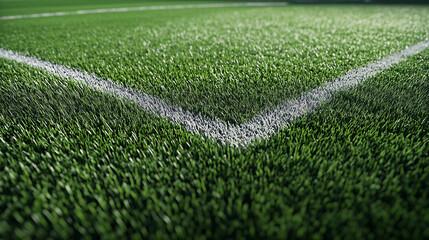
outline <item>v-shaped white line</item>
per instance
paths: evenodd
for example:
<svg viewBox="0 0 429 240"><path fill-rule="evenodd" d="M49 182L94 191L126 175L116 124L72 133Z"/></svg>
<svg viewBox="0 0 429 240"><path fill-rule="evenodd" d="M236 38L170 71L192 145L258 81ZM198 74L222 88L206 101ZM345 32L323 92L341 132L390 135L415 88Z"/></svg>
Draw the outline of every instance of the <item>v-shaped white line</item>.
<svg viewBox="0 0 429 240"><path fill-rule="evenodd" d="M425 40L394 54L388 56L378 61L372 62L366 66L350 71L343 76L326 83L308 92L302 94L300 97L288 100L274 109L266 110L255 116L248 122L241 124L234 124L218 119L212 119L199 114L192 113L178 106L169 104L159 98L140 92L130 89L122 85L117 84L110 80L106 80L91 74L57 64L52 63L33 57L25 56L10 50L0 49L0 57L26 64L32 67L39 68L59 77L78 82L120 98L129 100L137 104L143 109L148 112L169 120L175 124L179 124L186 128L189 132L196 134L202 134L208 138L216 140L222 144L230 144L234 146L246 146L257 140L263 140L268 138L288 125L293 121L303 115L318 108L322 103L330 98L334 92L346 89L359 84L371 77L384 70L389 68L403 60L426 49L429 45L429 40Z"/></svg>

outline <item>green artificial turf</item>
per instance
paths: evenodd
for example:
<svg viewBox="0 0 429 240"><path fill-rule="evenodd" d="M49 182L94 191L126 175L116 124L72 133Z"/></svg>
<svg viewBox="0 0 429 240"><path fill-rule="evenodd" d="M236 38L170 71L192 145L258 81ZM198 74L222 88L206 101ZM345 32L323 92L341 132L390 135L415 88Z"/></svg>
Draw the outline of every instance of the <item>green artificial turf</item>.
<svg viewBox="0 0 429 240"><path fill-rule="evenodd" d="M216 3L229 2L232 1L220 1L202 0L204 1L192 0L183 1L177 0L102 0L0 0L0 16L5 16L27 14L44 13L48 12L69 11L86 10L97 9L130 7L149 6L170 5ZM233 1L237 3L241 1Z"/></svg>
<svg viewBox="0 0 429 240"><path fill-rule="evenodd" d="M262 110L274 107L288 99L344 74L349 70L365 65L372 61L428 38L429 7L425 6L383 6L315 5L309 6L292 5L281 7L257 7L201 9L189 9L97 14L0 21L0 47L86 71L125 84L130 87L159 97L197 113L219 118L235 123L245 122Z"/></svg>
<svg viewBox="0 0 429 240"><path fill-rule="evenodd" d="M270 139L242 149L223 146L188 133L179 127L147 114L134 105L127 103L13 62L1 60L0 99L0 238L32 239L89 237L111 239L130 237L150 239L286 239L429 239L429 185L429 101L429 49L354 88L337 94L319 110L305 116Z"/></svg>

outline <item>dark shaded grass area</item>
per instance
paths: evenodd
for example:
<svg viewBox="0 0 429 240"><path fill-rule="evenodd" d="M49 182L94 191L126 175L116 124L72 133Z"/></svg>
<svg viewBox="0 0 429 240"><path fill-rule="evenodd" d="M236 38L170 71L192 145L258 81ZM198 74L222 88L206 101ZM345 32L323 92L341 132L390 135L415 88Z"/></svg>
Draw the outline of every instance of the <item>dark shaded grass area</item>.
<svg viewBox="0 0 429 240"><path fill-rule="evenodd" d="M68 238L87 236L111 239L142 236L151 239L229 239L283 239L287 237L297 239L428 239L429 209L429 159L428 142L429 50L422 53L353 89L335 95L332 100L318 111L306 116L271 139L256 144L247 149L237 149L223 146L187 133L179 127L144 113L135 106L71 83L67 83L36 70L4 60L1 61L0 107L0 237L27 239Z"/></svg>

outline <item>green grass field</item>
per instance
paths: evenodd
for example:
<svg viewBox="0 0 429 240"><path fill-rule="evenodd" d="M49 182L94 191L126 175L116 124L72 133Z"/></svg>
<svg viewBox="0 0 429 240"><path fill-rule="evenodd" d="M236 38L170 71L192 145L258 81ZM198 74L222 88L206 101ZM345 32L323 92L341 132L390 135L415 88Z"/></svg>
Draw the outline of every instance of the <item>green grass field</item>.
<svg viewBox="0 0 429 240"><path fill-rule="evenodd" d="M336 93L317 110L304 115L274 135L245 147L234 147L188 131L181 125L147 112L134 103L93 89L85 85L58 77L49 72L0 57L0 239L142 238L151 239L427 239L429 233L429 48L354 87ZM292 5L261 7L233 7L122 12L8 20L0 20L0 48L87 72L159 98L193 113L235 124L244 123L260 112L273 109L280 104L344 75L350 70L356 69L429 38L429 6L421 5ZM59 2L53 1L2 1L0 16L86 9L208 3L199 1L128 1L121 4L114 1Z"/></svg>

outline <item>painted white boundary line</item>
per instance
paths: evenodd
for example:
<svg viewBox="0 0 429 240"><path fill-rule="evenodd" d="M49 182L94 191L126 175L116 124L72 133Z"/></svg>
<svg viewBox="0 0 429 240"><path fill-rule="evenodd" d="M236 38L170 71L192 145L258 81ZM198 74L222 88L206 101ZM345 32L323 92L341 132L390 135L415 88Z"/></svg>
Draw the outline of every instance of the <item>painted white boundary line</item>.
<svg viewBox="0 0 429 240"><path fill-rule="evenodd" d="M361 83L385 69L389 68L410 56L418 53L429 47L429 40L425 40L414 45L406 49L369 64L358 69L349 71L347 74L310 91L301 95L300 97L290 100L271 110L266 110L252 118L249 122L237 125L218 119L211 119L200 114L194 114L177 106L171 105L156 97L143 93L129 89L124 86L115 83L110 80L105 80L92 74L85 73L75 69L41 60L37 58L25 56L9 50L0 49L0 57L26 64L32 67L39 68L59 77L78 82L120 98L126 99L136 103L147 112L157 115L170 121L176 124L178 123L184 127L190 132L196 134L202 134L208 138L214 139L223 144L229 143L234 146L246 146L255 141L265 139L279 131L301 116L318 108L322 103L330 98L334 92L352 87Z"/></svg>
<svg viewBox="0 0 429 240"><path fill-rule="evenodd" d="M245 3L229 3L207 4L200 4L178 5L152 6L133 7L123 8L98 9L88 10L69 11L63 12L42 13L38 14L18 15L12 16L6 16L0 17L0 20L7 20L27 18L32 18L51 17L55 16L76 15L88 14L103 13L123 12L136 11L166 10L169 9L184 9L207 8L213 8L236 7L254 7L277 6L284 6L289 4L285 2L247 2Z"/></svg>

